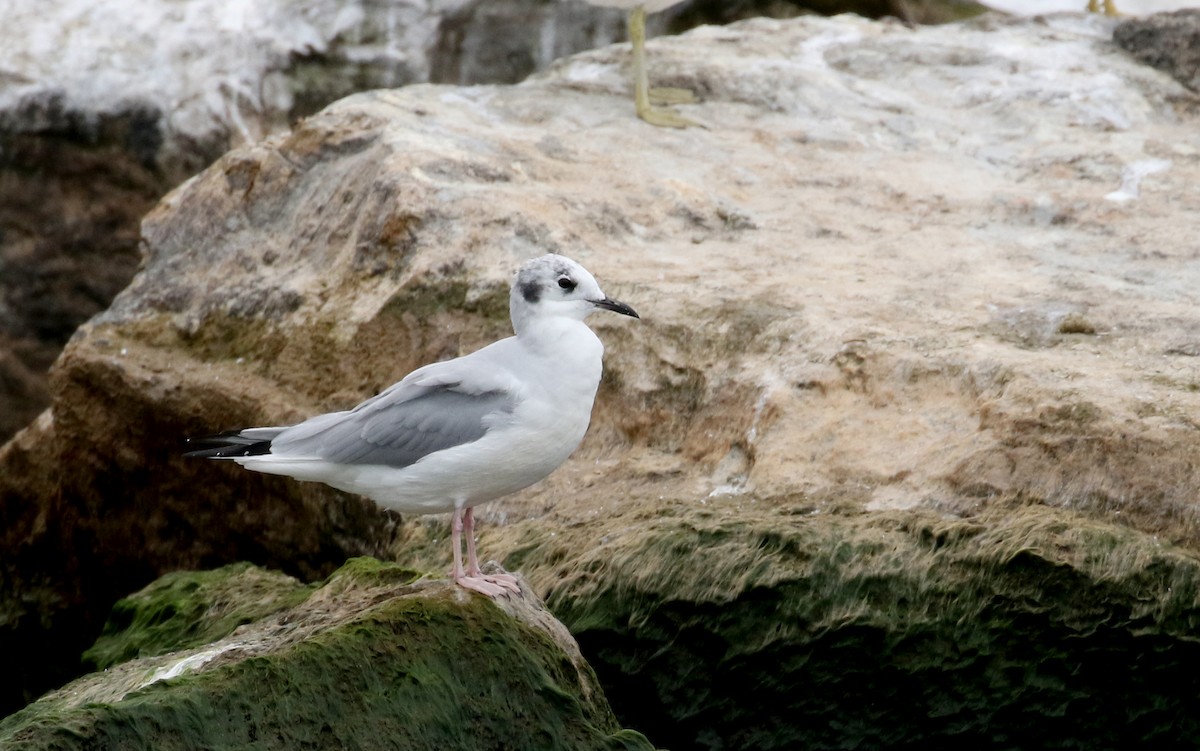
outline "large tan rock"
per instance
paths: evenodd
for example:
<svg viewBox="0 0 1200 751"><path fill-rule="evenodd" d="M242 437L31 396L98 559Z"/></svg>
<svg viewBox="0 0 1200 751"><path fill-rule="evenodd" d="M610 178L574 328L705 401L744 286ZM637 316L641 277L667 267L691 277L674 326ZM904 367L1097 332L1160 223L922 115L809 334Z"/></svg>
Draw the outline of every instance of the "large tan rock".
<svg viewBox="0 0 1200 751"><path fill-rule="evenodd" d="M432 81L462 84L515 82L563 55L616 41L625 31L620 12L569 0L462 0L451 3L308 0L300 3L269 0L234 7L222 0L125 0L101 3L49 0L39 3L5 2L0 37L0 442L8 439L50 403L45 373L77 326L104 309L137 271L139 221L162 195L233 147L288 129L290 123L354 91Z"/></svg>
<svg viewBox="0 0 1200 751"><path fill-rule="evenodd" d="M1099 17L1062 16L920 29L843 17L706 28L650 45L656 78L700 91L704 103L685 109L704 129L658 131L632 119L621 46L578 56L517 87L420 87L352 96L276 137L230 153L167 197L143 223L144 268L108 311L80 330L55 368L53 412L0 453L0 481L10 549L61 550L62 572L46 581L28 577L29 557L9 580L28 611L84 641L104 603L167 569L247 558L311 578L351 553L376 553L439 568L448 556L444 519L397 524L365 502L322 488L179 458L182 436L250 424L282 423L353 404L422 363L463 353L505 334L508 275L522 259L552 250L574 256L644 319L594 322L609 351L590 435L573 458L544 484L481 510L483 554L528 562L535 586L550 588L556 566L588 562L611 539L669 509L685 526L716 512L756 527L798 515L932 515L989 524L1028 504L1192 546L1197 544L1194 454L1200 321L1195 312L1196 98L1167 76L1131 61L1110 43L1111 23ZM527 552L559 529L573 543L552 561ZM61 590L75 593L59 604L40 595ZM32 504L54 513L15 515Z"/></svg>

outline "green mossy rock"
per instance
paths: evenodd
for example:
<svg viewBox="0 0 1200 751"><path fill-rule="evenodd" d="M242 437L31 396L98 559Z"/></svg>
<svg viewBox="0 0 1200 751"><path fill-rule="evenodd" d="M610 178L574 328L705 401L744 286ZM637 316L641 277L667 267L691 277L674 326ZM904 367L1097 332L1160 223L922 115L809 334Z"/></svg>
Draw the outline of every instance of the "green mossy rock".
<svg viewBox="0 0 1200 751"><path fill-rule="evenodd" d="M134 595L119 601L114 605L100 638L84 655L84 662L94 670L103 670L130 659L157 655L207 644L229 635L235 628L296 605L308 597L314 589L282 573L261 569L248 563L239 563L209 571L172 573L165 575Z"/></svg>
<svg viewBox="0 0 1200 751"><path fill-rule="evenodd" d="M413 571L368 559L354 559L297 605L236 629L229 637L198 649L123 662L102 673L86 676L0 722L0 747L7 749L343 749L652 749L644 737L618 725L593 675L567 633L531 595L496 603L443 582L413 581ZM187 642L229 620L209 617L191 604L166 619L132 617L128 638L104 637L110 643L165 645L167 630ZM192 577L193 587L182 586L186 575L159 582L132 599L178 601L180 590L234 592L251 575L249 567L235 566ZM184 612L198 616L192 629L182 627ZM140 613L162 612L162 607L145 606Z"/></svg>
<svg viewBox="0 0 1200 751"><path fill-rule="evenodd" d="M1194 555L1138 532L1041 506L1018 506L987 518L949 519L928 511L831 513L812 507L754 510L735 500L706 507L663 504L652 516L611 520L599 545L566 538L541 539L532 524L505 563L544 585L550 609L570 627L608 692L618 716L669 748L683 749L1003 748L1195 747L1200 744L1200 676L1200 562Z"/></svg>

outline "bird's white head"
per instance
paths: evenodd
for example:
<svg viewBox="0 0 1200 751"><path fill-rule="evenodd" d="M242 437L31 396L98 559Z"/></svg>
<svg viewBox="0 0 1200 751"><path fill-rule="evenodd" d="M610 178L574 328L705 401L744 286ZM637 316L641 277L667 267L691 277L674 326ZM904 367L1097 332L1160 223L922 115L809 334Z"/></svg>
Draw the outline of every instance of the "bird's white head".
<svg viewBox="0 0 1200 751"><path fill-rule="evenodd" d="M638 318L638 314L629 306L606 296L593 276L577 262L558 254L549 254L531 260L522 265L514 279L510 296L510 312L514 328L519 335L533 318L556 316L582 320L596 309L604 309Z"/></svg>

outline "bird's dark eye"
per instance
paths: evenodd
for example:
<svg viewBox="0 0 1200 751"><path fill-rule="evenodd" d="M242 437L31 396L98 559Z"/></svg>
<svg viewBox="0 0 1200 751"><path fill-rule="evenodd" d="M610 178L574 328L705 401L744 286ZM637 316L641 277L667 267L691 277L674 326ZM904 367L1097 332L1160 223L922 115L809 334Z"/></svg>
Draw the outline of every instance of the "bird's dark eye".
<svg viewBox="0 0 1200 751"><path fill-rule="evenodd" d="M565 276L558 278L557 282L560 288L567 291L571 291L577 286L575 281Z"/></svg>

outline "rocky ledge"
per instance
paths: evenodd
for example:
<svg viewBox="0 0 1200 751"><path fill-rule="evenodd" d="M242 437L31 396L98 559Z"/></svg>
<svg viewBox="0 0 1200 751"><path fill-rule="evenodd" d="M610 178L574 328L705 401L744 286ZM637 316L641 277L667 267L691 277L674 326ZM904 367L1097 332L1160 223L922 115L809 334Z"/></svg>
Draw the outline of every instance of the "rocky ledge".
<svg viewBox="0 0 1200 751"><path fill-rule="evenodd" d="M1143 65L1114 44L1109 19L1067 15L919 28L848 18L745 22L651 44L655 80L700 92L685 114L706 127L663 132L631 118L624 46L579 55L516 87L418 87L351 96L279 135L231 152L168 196L142 223L146 262L131 286L75 336L53 370L53 408L0 451L3 647L24 692L71 675L114 601L168 571L248 560L311 581L364 552L427 570L445 570L445 519L396 519L329 489L180 459L182 436L250 424L277 424L358 402L422 363L466 352L505 334L508 277L522 259L554 250L576 257L644 317L637 326L595 322L609 352L589 438L546 483L481 510L481 549L522 573L578 637L623 722L669 748L829 746L961 742L1020 745L1031 738L1078 746L1090 739L1194 741L1193 685L1178 667L1193 660L1200 479L1195 470L1200 339L1194 247L1200 99L1168 74Z"/></svg>
<svg viewBox="0 0 1200 751"><path fill-rule="evenodd" d="M593 674L567 630L530 594L495 601L472 595L448 583L420 582L418 572L368 559L354 559L316 587L244 565L204 573L172 575L117 604L105 634L88 655L103 671L81 678L0 722L0 745L10 750L119 748L124 749L258 748L490 749L501 748L589 749L653 751L642 735L619 727Z"/></svg>

